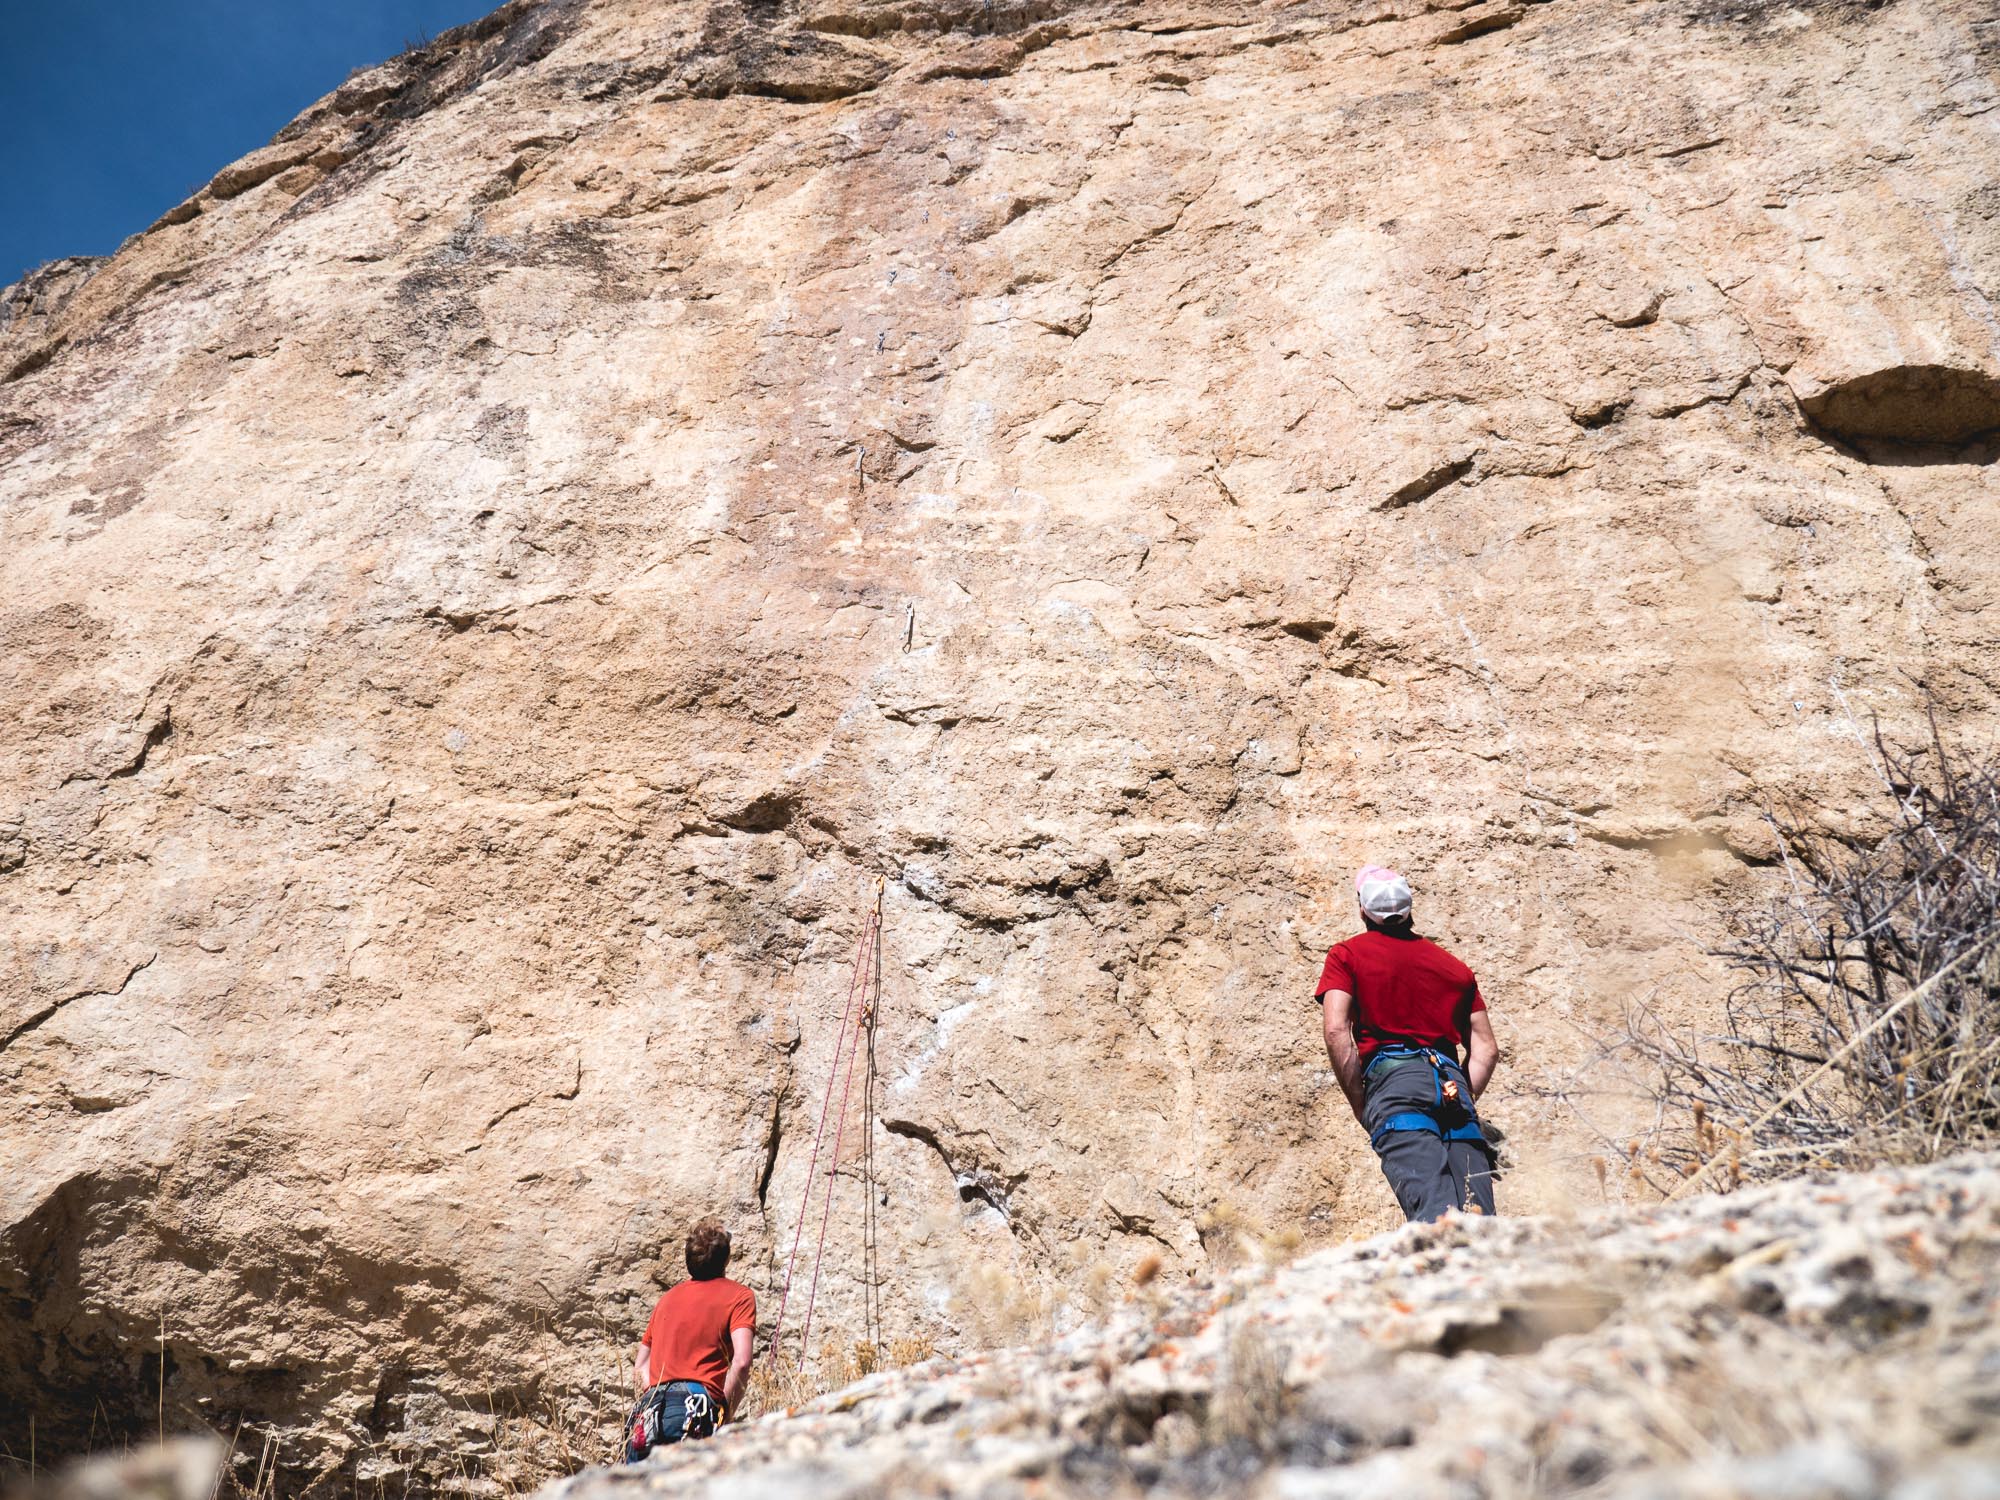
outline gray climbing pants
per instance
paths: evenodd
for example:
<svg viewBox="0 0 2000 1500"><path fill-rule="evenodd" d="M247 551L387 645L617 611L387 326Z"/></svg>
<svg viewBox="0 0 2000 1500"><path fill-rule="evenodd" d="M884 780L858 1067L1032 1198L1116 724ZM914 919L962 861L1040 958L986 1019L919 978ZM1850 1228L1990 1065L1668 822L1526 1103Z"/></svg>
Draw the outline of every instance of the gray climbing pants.
<svg viewBox="0 0 2000 1500"><path fill-rule="evenodd" d="M1404 1059L1377 1057L1365 1075L1363 1121L1387 1179L1408 1222L1433 1221L1451 1209L1495 1214L1493 1156L1484 1140L1448 1140L1448 1132L1472 1120L1469 1083L1453 1061L1446 1058L1443 1079L1456 1079L1463 1104L1441 1099L1441 1075L1422 1055ZM1407 1124L1420 1115L1436 1129L1388 1128L1396 1122Z"/></svg>

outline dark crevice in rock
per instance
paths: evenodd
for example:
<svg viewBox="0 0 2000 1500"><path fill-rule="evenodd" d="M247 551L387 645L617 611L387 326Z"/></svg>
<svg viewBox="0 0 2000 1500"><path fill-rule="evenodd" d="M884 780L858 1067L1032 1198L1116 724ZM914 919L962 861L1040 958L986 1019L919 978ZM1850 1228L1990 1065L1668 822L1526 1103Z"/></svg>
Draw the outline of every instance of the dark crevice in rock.
<svg viewBox="0 0 2000 1500"><path fill-rule="evenodd" d="M763 1163L756 1182L756 1197L761 1210L767 1205L768 1193L774 1172L782 1137L782 1109L783 1097L781 1093L774 1097L771 1117L764 1148Z"/></svg>
<svg viewBox="0 0 2000 1500"><path fill-rule="evenodd" d="M470 610L453 610L440 606L432 606L422 611L420 618L444 623L453 634L461 634L470 629L480 618L479 612Z"/></svg>
<svg viewBox="0 0 2000 1500"><path fill-rule="evenodd" d="M1126 1213L1107 1203L1106 1208L1117 1231L1124 1234L1152 1239L1171 1252L1174 1248L1173 1244L1149 1217Z"/></svg>
<svg viewBox="0 0 2000 1500"><path fill-rule="evenodd" d="M968 32L977 35L1003 35L1018 32L1056 18L1064 7L1044 0L946 0L942 3L857 4L850 0L830 0L821 4L808 6L800 24L806 30L870 40L899 33Z"/></svg>
<svg viewBox="0 0 2000 1500"><path fill-rule="evenodd" d="M1580 408L1571 412L1571 420L1580 428L1587 430L1601 429L1622 418L1630 407L1630 396L1624 396L1598 405Z"/></svg>
<svg viewBox="0 0 2000 1500"><path fill-rule="evenodd" d="M1810 429L1822 439L1845 446L1871 462L1991 462L1992 438L2000 432L2000 380L1983 371L1943 365L1905 365L1886 368L1839 383L1801 401L1800 409Z"/></svg>
<svg viewBox="0 0 2000 1500"><path fill-rule="evenodd" d="M32 1032L52 1018L64 1007L76 1000L99 994L115 996L121 995L135 976L153 963L157 957L156 952L131 967L121 981L112 989L103 991L89 990L79 992L50 1003L19 1023L0 1040L0 1052L4 1052L22 1037Z"/></svg>
<svg viewBox="0 0 2000 1500"><path fill-rule="evenodd" d="M1694 0L1683 13L1688 22L1697 24L1728 25L1789 35L1780 25L1785 16L1799 14L1818 15L1837 21L1864 19L1891 8L1896 0Z"/></svg>
<svg viewBox="0 0 2000 1500"><path fill-rule="evenodd" d="M1491 10L1475 11L1449 26L1446 30L1434 39L1434 45L1455 45L1511 27L1522 19L1526 13L1524 4L1501 5Z"/></svg>
<svg viewBox="0 0 2000 1500"><path fill-rule="evenodd" d="M940 1142L936 1132L918 1122L900 1119L883 1119L883 1127L888 1133L917 1141L933 1150L942 1158L948 1170L952 1167L950 1158Z"/></svg>
<svg viewBox="0 0 2000 1500"><path fill-rule="evenodd" d="M149 727L133 758L124 765L112 770L106 779L118 779L134 776L144 769L152 752L172 737L171 709L163 711L159 719Z"/></svg>
<svg viewBox="0 0 2000 1500"><path fill-rule="evenodd" d="M410 1372L402 1363L392 1362L384 1367L379 1377L369 1411L363 1424L372 1437L383 1438L397 1423L402 1399L407 1393Z"/></svg>
<svg viewBox="0 0 2000 1500"><path fill-rule="evenodd" d="M1008 1214L1004 1193L997 1192L987 1183L975 1175L958 1179L958 1196L961 1203L983 1202L1004 1217Z"/></svg>
<svg viewBox="0 0 2000 1500"><path fill-rule="evenodd" d="M966 1167L957 1164L934 1130L915 1121L899 1119L884 1119L881 1124L888 1133L921 1142L935 1152L953 1179L960 1203L983 1203L998 1213L1011 1229L1015 1226L1010 1194L1025 1178L1020 1174L1005 1179L990 1170L978 1166Z"/></svg>
<svg viewBox="0 0 2000 1500"><path fill-rule="evenodd" d="M0 373L0 384L8 384L34 373L47 365L67 344L66 338L58 337L32 350Z"/></svg>
<svg viewBox="0 0 2000 1500"><path fill-rule="evenodd" d="M796 819L800 806L799 798L783 793L768 793L756 797L739 810L720 815L720 820L726 827L740 832L755 833L779 832L789 826Z"/></svg>
<svg viewBox="0 0 2000 1500"><path fill-rule="evenodd" d="M895 70L891 58L851 47L816 32L753 30L730 26L727 12L716 12L705 27L702 43L675 71L674 81L659 97L685 96L714 99L736 96L759 97L800 104L825 103L870 92Z"/></svg>
<svg viewBox="0 0 2000 1500"><path fill-rule="evenodd" d="M1398 488L1378 508L1385 510L1398 509L1421 502L1471 473L1474 462L1473 458L1467 457L1439 465Z"/></svg>

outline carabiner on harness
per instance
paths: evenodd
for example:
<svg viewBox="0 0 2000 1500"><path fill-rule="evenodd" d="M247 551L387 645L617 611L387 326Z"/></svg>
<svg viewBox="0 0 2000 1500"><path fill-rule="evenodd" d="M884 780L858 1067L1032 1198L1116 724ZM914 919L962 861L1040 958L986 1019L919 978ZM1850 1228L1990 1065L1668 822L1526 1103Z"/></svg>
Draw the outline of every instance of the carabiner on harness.
<svg viewBox="0 0 2000 1500"><path fill-rule="evenodd" d="M1431 1134L1447 1141L1478 1141L1485 1145L1485 1138L1469 1099L1469 1079L1461 1092L1460 1081L1464 1074L1455 1059L1447 1059L1433 1047L1399 1046L1382 1048L1371 1058L1364 1076L1386 1057L1410 1060L1421 1058L1429 1062L1433 1071L1434 1095L1431 1110L1403 1110L1389 1116L1371 1135L1371 1145L1379 1150L1384 1137L1393 1133L1418 1132ZM1465 1115L1464 1123L1446 1124L1446 1113Z"/></svg>

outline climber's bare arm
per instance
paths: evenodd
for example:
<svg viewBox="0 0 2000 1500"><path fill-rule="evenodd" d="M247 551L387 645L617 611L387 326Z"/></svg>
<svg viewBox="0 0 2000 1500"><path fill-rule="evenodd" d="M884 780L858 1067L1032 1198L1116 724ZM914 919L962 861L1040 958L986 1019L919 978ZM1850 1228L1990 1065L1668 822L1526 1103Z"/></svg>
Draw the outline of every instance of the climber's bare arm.
<svg viewBox="0 0 2000 1500"><path fill-rule="evenodd" d="M1471 1014L1467 1050L1467 1077L1475 1100L1483 1093L1495 1069L1498 1058L1498 1048L1487 1011L1483 1009Z"/></svg>
<svg viewBox="0 0 2000 1500"><path fill-rule="evenodd" d="M1324 1036L1330 1062L1357 1122L1363 1120L1363 1078L1358 1046L1353 1035L1353 1001L1350 993L1338 990L1329 990L1322 996Z"/></svg>
<svg viewBox="0 0 2000 1500"><path fill-rule="evenodd" d="M732 1356L723 1386L724 1404L732 1419L738 1410L747 1381L752 1358L754 1339L754 1330L739 1327L731 1330Z"/></svg>
<svg viewBox="0 0 2000 1500"><path fill-rule="evenodd" d="M632 1374L635 1390L644 1390L650 1356L650 1346L642 1341L638 1347L632 1369Z"/></svg>

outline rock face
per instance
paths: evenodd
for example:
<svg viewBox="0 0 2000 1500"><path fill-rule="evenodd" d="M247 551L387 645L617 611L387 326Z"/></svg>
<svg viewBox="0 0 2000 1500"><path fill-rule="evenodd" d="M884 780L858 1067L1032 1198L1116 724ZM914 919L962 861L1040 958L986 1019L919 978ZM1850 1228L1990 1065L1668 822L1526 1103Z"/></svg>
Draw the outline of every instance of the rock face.
<svg viewBox="0 0 2000 1500"><path fill-rule="evenodd" d="M32 348L48 340L50 327L76 290L88 281L105 260L99 257L70 257L46 264L0 291L0 338L15 348Z"/></svg>
<svg viewBox="0 0 2000 1500"><path fill-rule="evenodd" d="M886 881L874 1160L887 1328L969 1345L982 1276L1045 1302L1160 1255L1169 1280L1207 1268L1226 1219L1333 1241L1393 1223L1393 1207L1326 1074L1310 992L1323 946L1352 930L1347 878L1366 859L1408 869L1423 922L1483 975L1508 1059L1491 1101L1515 1153L1503 1209L1549 1208L1576 1191L1582 1126L1544 1102L1629 1000L1710 1017L1725 980L1698 956L1714 905L1777 881L1759 812L1785 796L1852 820L1872 788L1864 722L1914 733L1922 682L1955 734L1994 730L2000 34L1981 0L1073 4L1028 0L517 0L487 20L353 79L103 264L7 297L0 327L0 822L0 1441L74 1450L140 1411L266 1435L287 1489L328 1472L430 1482L406 1438L434 1417L563 1402L614 1374L644 1314L660 1249L711 1210L737 1230L739 1272L775 1304L864 909ZM859 1329L863 1207L848 1130L820 1299L831 1336Z"/></svg>
<svg viewBox="0 0 2000 1500"><path fill-rule="evenodd" d="M1226 1494L1276 1500L1491 1496L1906 1497L1991 1495L2000 1443L2000 1161L1984 1156L1918 1171L1796 1183L1658 1212L1596 1215L1581 1221L1457 1219L1403 1230L1167 1298L1139 1294L1110 1318L1054 1344L893 1371L702 1443L658 1450L644 1466L594 1470L544 1492L549 1500L731 1500L741 1496L964 1497Z"/></svg>

